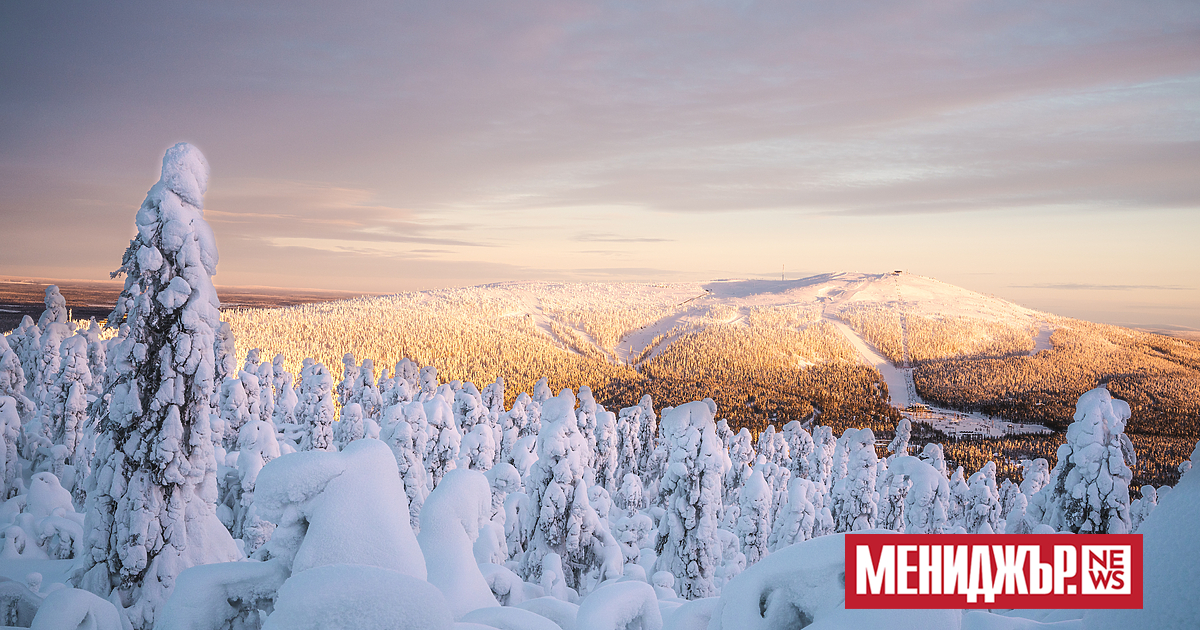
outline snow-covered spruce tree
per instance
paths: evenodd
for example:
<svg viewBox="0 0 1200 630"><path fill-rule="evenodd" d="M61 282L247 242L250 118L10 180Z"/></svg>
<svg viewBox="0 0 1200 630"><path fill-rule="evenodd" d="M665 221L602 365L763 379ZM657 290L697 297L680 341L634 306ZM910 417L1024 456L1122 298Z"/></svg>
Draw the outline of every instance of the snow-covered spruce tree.
<svg viewBox="0 0 1200 630"><path fill-rule="evenodd" d="M89 368L92 375L92 384L88 392L98 399L103 392L103 381L107 366L107 343L101 339L101 327L93 316L90 321L88 329L83 333L87 341L87 356Z"/></svg>
<svg viewBox="0 0 1200 630"><path fill-rule="evenodd" d="M68 322L68 312L65 299L61 294L59 287L55 285L49 285L45 290L44 304L46 308L41 315L38 322L38 327L44 332L49 323L62 323L64 324Z"/></svg>
<svg viewBox="0 0 1200 630"><path fill-rule="evenodd" d="M258 516L252 506L257 475L267 463L280 456L279 444L274 428L270 423L260 420L252 420L241 427L238 439L238 489L236 494L239 502L235 505L233 535L242 539L247 553L253 553L267 541L275 526Z"/></svg>
<svg viewBox="0 0 1200 630"><path fill-rule="evenodd" d="M878 508L878 514L876 524L878 528L900 532L904 532L905 520L905 508L907 501L907 496L912 487L912 480L906 475L899 472L895 473L887 466L888 460L881 459L877 467L877 485L876 489L879 495ZM897 455L893 459L905 456Z"/></svg>
<svg viewBox="0 0 1200 630"><path fill-rule="evenodd" d="M970 488L967 482L963 467L959 466L951 476L949 482L950 499L947 519L948 533L966 533L965 525L966 521L966 510L970 503Z"/></svg>
<svg viewBox="0 0 1200 630"><path fill-rule="evenodd" d="M595 462L597 447L597 437L596 433L597 419L597 413L600 408L597 404L589 387L585 385L580 387L578 393L579 407L577 411L577 418L579 431L587 443L587 450L583 455L584 465L594 471L596 467Z"/></svg>
<svg viewBox="0 0 1200 630"><path fill-rule="evenodd" d="M305 451L310 450L333 451L333 426L335 411L333 396L333 380L331 374L322 363L315 363L301 371L301 376L299 409L296 420L304 427L299 450Z"/></svg>
<svg viewBox="0 0 1200 630"><path fill-rule="evenodd" d="M597 422L595 432L596 447L595 458L595 481L611 493L616 492L617 475L619 466L618 437L616 423L616 416L611 412L600 410L597 415Z"/></svg>
<svg viewBox="0 0 1200 630"><path fill-rule="evenodd" d="M821 502L820 486L805 478L790 479L788 486L788 500L778 519L773 525L769 545L770 551L776 551L782 548L811 538L819 507L817 503Z"/></svg>
<svg viewBox="0 0 1200 630"><path fill-rule="evenodd" d="M1008 515L1015 505L1016 497L1021 494L1019 486L1008 479L1004 479L999 488L999 500L1001 508L1001 513L1000 517L1002 521L1006 519Z"/></svg>
<svg viewBox="0 0 1200 630"><path fill-rule="evenodd" d="M833 499L833 514L838 532L848 532L874 528L878 509L878 494L875 489L878 459L874 449L874 433L868 428L862 429L847 429L843 436L846 454L846 475L836 483L832 491Z"/></svg>
<svg viewBox="0 0 1200 630"><path fill-rule="evenodd" d="M547 583L546 569L553 566L553 558L561 559L566 587L582 592L587 585L585 575L598 570L600 578L617 577L622 573L623 556L617 541L602 524L588 497L582 453L588 443L579 432L574 396L569 389L564 389L558 396L545 402L543 406L543 427L537 438L538 459L533 468L527 488L530 504L529 509L523 512L523 538L528 541L528 549L520 565L520 573L526 581L543 584Z"/></svg>
<svg viewBox="0 0 1200 630"><path fill-rule="evenodd" d="M381 420L384 407L384 400L380 386L386 379L387 369L382 370L379 379L376 379L373 361L369 359L364 359L360 367L354 402L359 403L363 410L363 416L365 420L369 420L377 424Z"/></svg>
<svg viewBox="0 0 1200 630"><path fill-rule="evenodd" d="M756 470L751 475L739 496L740 508L736 532L741 542L741 552L745 554L747 566L751 566L767 554L769 550L769 539L772 527L772 512L773 492L761 471Z"/></svg>
<svg viewBox="0 0 1200 630"><path fill-rule="evenodd" d="M111 347L115 377L106 381L94 473L87 479L86 552L72 582L106 599L114 590L135 630L151 629L157 613L174 588L176 575L192 565L236 560L239 555L232 538L216 517L216 463L209 434L210 403L215 389L215 335L220 319L218 299L211 280L218 258L214 237L202 215L202 196L207 187L208 165L198 149L182 142L166 151L161 180L151 189L137 214L138 233L126 251L119 272L126 275L124 287L108 322L129 325L129 334Z"/></svg>
<svg viewBox="0 0 1200 630"><path fill-rule="evenodd" d="M351 442L364 438L364 415L360 403L350 403L342 407L340 417L333 427L333 439L337 450L344 450Z"/></svg>
<svg viewBox="0 0 1200 630"><path fill-rule="evenodd" d="M430 491L436 487L447 472L456 468L463 437L455 424L450 402L434 391L427 396L422 389L422 406L426 436L426 452L423 458L425 464ZM432 373L436 384L436 372ZM423 377L426 373L424 368L421 373Z"/></svg>
<svg viewBox="0 0 1200 630"><path fill-rule="evenodd" d="M462 437L457 464L458 468L467 468L484 472L492 468L497 448L492 432L486 422L477 423Z"/></svg>
<svg viewBox="0 0 1200 630"><path fill-rule="evenodd" d="M812 436L814 443L814 451L810 454L809 479L823 486L825 495L833 486L833 457L836 443L831 427L817 425L814 429Z"/></svg>
<svg viewBox="0 0 1200 630"><path fill-rule="evenodd" d="M646 503L643 493L643 485L641 480L636 474L627 473L624 477L618 490L613 497L614 503L618 509L623 510L625 516L632 516L645 507Z"/></svg>
<svg viewBox="0 0 1200 630"><path fill-rule="evenodd" d="M909 443L911 439L911 421L906 417L902 417L896 428L895 436L888 446L888 450L896 456L904 456L908 455Z"/></svg>
<svg viewBox="0 0 1200 630"><path fill-rule="evenodd" d="M640 475L638 467L638 459L641 446L639 435L640 427L640 407L634 406L621 409L618 415L616 427L617 443L617 477L622 481L627 474Z"/></svg>
<svg viewBox="0 0 1200 630"><path fill-rule="evenodd" d="M255 375L258 381L259 393L258 399L259 407L258 419L273 425L275 394L273 384L273 380L274 376L271 364L267 363L261 363L258 367Z"/></svg>
<svg viewBox="0 0 1200 630"><path fill-rule="evenodd" d="M810 458L816 447L811 435L801 426L800 422L792 420L784 426L782 437L787 444L791 459L790 468L792 478L810 478Z"/></svg>
<svg viewBox="0 0 1200 630"><path fill-rule="evenodd" d="M336 386L336 391L339 404L344 406L354 401L357 386L359 379L359 369L354 354L349 352L344 354L343 359L343 375L342 379Z"/></svg>
<svg viewBox="0 0 1200 630"><path fill-rule="evenodd" d="M27 374L28 383L27 388L27 394L39 407L44 413L44 408L48 394L61 368L61 343L72 335L72 331L68 324L56 322L48 322L39 339L37 351L33 364L34 370L32 374Z"/></svg>
<svg viewBox="0 0 1200 630"><path fill-rule="evenodd" d="M278 353L272 363L272 381L275 392L275 400L272 420L277 429L281 429L283 425L293 425L297 423L296 416L296 411L299 404L299 399L293 384L293 375L283 368L283 355Z"/></svg>
<svg viewBox="0 0 1200 630"><path fill-rule="evenodd" d="M909 534L941 534L947 527L947 516L950 499L950 491L947 479L930 464L916 457L898 455L891 459L886 473L889 478L886 485L895 485L895 478L904 478L907 482L907 490L903 497L901 513L904 524L896 530Z"/></svg>
<svg viewBox="0 0 1200 630"><path fill-rule="evenodd" d="M36 407L34 402L26 396L25 391L27 383L23 367L17 352L9 347L2 336L0 336L0 396L8 396L13 398L22 424L32 421L36 413Z"/></svg>
<svg viewBox="0 0 1200 630"><path fill-rule="evenodd" d="M60 455L66 463L74 464L76 448L89 421L87 415L88 403L87 392L92 383L92 374L87 358L87 339L80 335L75 335L63 341L61 345L59 371L52 386L47 390L42 409L44 434L51 444L64 446ZM40 448L35 457L35 466L51 455ZM51 471L61 478L62 473L60 469Z"/></svg>
<svg viewBox="0 0 1200 630"><path fill-rule="evenodd" d="M1072 424L1068 427L1065 441L1057 451L1058 461L1051 473L1051 481L1032 497L1029 512L1033 518L1058 530L1076 533L1127 533L1131 532L1129 484L1132 474L1129 466L1137 463L1131 441L1124 433L1126 422L1131 416L1129 405L1124 401L1113 398L1107 388L1102 386L1085 393L1078 400Z"/></svg>
<svg viewBox="0 0 1200 630"><path fill-rule="evenodd" d="M1050 467L1047 460L1043 458L1038 458L1033 460L1022 460L1022 480L1020 484L1021 493L1030 498L1037 494L1041 489L1049 483L1050 479Z"/></svg>
<svg viewBox="0 0 1200 630"><path fill-rule="evenodd" d="M737 513L740 509L739 497L741 489L746 485L752 472L751 466L757 456L752 444L752 437L748 429L743 427L730 439L728 451L731 465L725 477L723 488L724 495L723 500L727 514L724 523L727 528L732 529L737 519Z"/></svg>
<svg viewBox="0 0 1200 630"><path fill-rule="evenodd" d="M250 411L249 400L242 380L234 378L228 378L220 384L219 405L218 413L224 425L224 433L221 439L222 445L227 452L235 451L241 426L255 419Z"/></svg>
<svg viewBox="0 0 1200 630"><path fill-rule="evenodd" d="M22 488L21 467L18 451L18 444L21 434L21 424L16 401L12 396L0 396L0 447L3 457L3 468L0 468L0 502L6 501L21 492Z"/></svg>
<svg viewBox="0 0 1200 630"><path fill-rule="evenodd" d="M428 436L424 407L421 402L412 401L405 403L398 403L388 408L384 414L384 423L380 435L382 440L390 446L396 458L399 471L404 484L410 512L410 521L415 531L419 531L419 516L420 510L429 492L428 474L425 468L424 457L427 450L426 444Z"/></svg>
<svg viewBox="0 0 1200 630"><path fill-rule="evenodd" d="M663 414L661 430L668 449L668 463L660 491L666 500L666 514L662 517L656 538L655 549L658 554L656 570L674 573L679 594L687 600L715 596L714 572L721 560L721 549L716 532L722 508L722 479L730 465L728 456L715 431L715 405L708 401L685 403Z"/></svg>
<svg viewBox="0 0 1200 630"><path fill-rule="evenodd" d="M988 461L981 469L971 476L968 482L969 489L968 502L964 510L964 527L968 533L1001 533L1002 513L999 491L996 484L996 467L994 462Z"/></svg>
<svg viewBox="0 0 1200 630"><path fill-rule="evenodd" d="M23 373L27 381L34 374L41 331L31 317L27 315L22 318L20 325L7 336L7 340L12 349L17 355L22 366Z"/></svg>
<svg viewBox="0 0 1200 630"><path fill-rule="evenodd" d="M1136 533L1141 524L1157 506L1158 502L1158 496L1157 492L1153 486L1147 484L1141 488L1142 497L1132 502L1130 511L1131 519L1131 533Z"/></svg>
<svg viewBox="0 0 1200 630"><path fill-rule="evenodd" d="M948 477L949 475L941 445L936 443L927 443L919 456L920 459L928 463L944 477Z"/></svg>
<svg viewBox="0 0 1200 630"><path fill-rule="evenodd" d="M645 481L646 475L650 468L650 461L658 432L657 421L653 406L653 400L649 394L645 394L640 398L637 407L641 409L638 413L638 443L641 447L638 452L637 473Z"/></svg>
<svg viewBox="0 0 1200 630"><path fill-rule="evenodd" d="M217 385L213 393L211 404L214 410L218 407L219 386L228 378L236 378L238 373L235 349L235 339L229 322L220 322L216 328L214 345L215 367L214 381Z"/></svg>

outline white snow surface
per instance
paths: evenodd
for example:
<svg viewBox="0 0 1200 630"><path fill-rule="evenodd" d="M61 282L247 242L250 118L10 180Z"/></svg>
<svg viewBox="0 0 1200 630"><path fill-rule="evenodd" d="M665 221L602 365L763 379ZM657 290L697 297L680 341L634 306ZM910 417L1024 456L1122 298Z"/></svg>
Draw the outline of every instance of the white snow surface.
<svg viewBox="0 0 1200 630"><path fill-rule="evenodd" d="M500 630L560 630L559 626L550 619L524 609L515 607L486 607L476 609L464 615L461 621L467 623L476 623Z"/></svg>
<svg viewBox="0 0 1200 630"><path fill-rule="evenodd" d="M119 612L113 604L87 591L71 588L63 588L51 592L43 601L31 625L31 630L124 630Z"/></svg>
<svg viewBox="0 0 1200 630"><path fill-rule="evenodd" d="M274 611L263 625L262 630L448 630L454 627L449 604L437 588L425 581L396 571L359 565L326 565L294 575L280 588Z"/></svg>
<svg viewBox="0 0 1200 630"><path fill-rule="evenodd" d="M595 590L581 602L576 623L577 630L624 630L628 628L644 630L661 630L663 624L654 587L644 582L636 581L607 582Z"/></svg>

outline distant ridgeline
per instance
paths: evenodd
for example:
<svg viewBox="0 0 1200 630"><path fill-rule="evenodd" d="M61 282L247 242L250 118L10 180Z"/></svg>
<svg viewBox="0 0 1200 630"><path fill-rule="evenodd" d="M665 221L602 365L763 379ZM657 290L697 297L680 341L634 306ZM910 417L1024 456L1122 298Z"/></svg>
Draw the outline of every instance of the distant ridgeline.
<svg viewBox="0 0 1200 630"><path fill-rule="evenodd" d="M916 422L913 441L944 443L948 460L974 470L995 459L1002 477L1020 478L1020 459L1054 456L1079 395L1101 383L1132 406L1133 416L1128 432L1141 456L1134 470L1134 486L1174 484L1177 468L1200 436L1200 343L1054 316L919 276L842 273L796 280L658 284L505 283L468 288L435 290L274 309L225 310L241 355L256 347L266 356L283 353L288 370L297 371L302 357L337 366L347 351L385 367L405 358L437 367L440 378L485 383L503 377L509 403L544 376L553 390L589 385L598 402L611 409L632 406L649 393L658 409L710 396L733 428L748 427L756 436L770 424L781 427L792 419L829 426L839 435L847 427L870 427L886 442L900 417L885 378L854 347L863 341L898 366L911 365L916 395L945 408L993 414L1007 421L1039 423L1056 430L1055 435L954 438Z"/></svg>

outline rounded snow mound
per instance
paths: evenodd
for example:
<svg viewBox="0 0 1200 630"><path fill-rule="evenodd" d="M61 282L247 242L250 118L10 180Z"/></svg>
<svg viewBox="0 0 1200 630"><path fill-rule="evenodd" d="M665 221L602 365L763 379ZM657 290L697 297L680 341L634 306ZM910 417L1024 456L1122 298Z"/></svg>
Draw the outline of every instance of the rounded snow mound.
<svg viewBox="0 0 1200 630"><path fill-rule="evenodd" d="M438 589L426 581L391 570L362 565L325 565L293 575L280 587L274 609L261 630L322 630L332 628L343 630L449 630L454 627L449 605Z"/></svg>
<svg viewBox="0 0 1200 630"><path fill-rule="evenodd" d="M209 174L209 165L203 154L195 146L185 142L180 142L168 149L164 155L161 180L166 187L175 193L186 202L197 208L203 208L203 196L207 189Z"/></svg>

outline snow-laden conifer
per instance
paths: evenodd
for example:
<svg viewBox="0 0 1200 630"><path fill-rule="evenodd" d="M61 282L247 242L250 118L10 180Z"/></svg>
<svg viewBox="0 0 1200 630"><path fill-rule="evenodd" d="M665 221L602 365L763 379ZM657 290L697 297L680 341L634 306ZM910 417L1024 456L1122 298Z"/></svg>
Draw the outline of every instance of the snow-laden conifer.
<svg viewBox="0 0 1200 630"><path fill-rule="evenodd" d="M381 430L381 439L390 446L395 456L409 504L410 522L415 532L419 532L419 514L424 502L430 491L430 486L424 460L427 447L428 434L424 406L418 401L395 404L385 412L384 425Z"/></svg>
<svg viewBox="0 0 1200 630"><path fill-rule="evenodd" d="M847 429L839 443L845 445L845 476L837 481L833 489L833 512L838 532L848 532L875 528L878 506L878 494L875 489L878 459L874 449L874 433L868 428L862 429Z"/></svg>
<svg viewBox="0 0 1200 630"><path fill-rule="evenodd" d="M788 486L788 500L777 521L773 524L769 545L769 550L774 551L812 538L822 497L820 493L821 487L808 479L802 477L790 479Z"/></svg>
<svg viewBox="0 0 1200 630"><path fill-rule="evenodd" d="M235 378L228 378L220 385L219 408L219 415L224 424L224 434L221 441L226 452L236 450L239 431L243 425L255 419L250 410L249 401L243 381Z"/></svg>
<svg viewBox="0 0 1200 630"><path fill-rule="evenodd" d="M1131 440L1124 433L1125 425L1131 414L1128 402L1113 398L1106 387L1099 387L1081 395L1077 403L1073 423L1068 427L1065 441L1058 449L1058 461L1051 473L1051 481L1033 496L1030 507L1031 516L1060 531L1080 533L1127 533L1131 530L1129 484L1133 474L1128 466L1137 464Z"/></svg>
<svg viewBox="0 0 1200 630"><path fill-rule="evenodd" d="M769 552L769 538L771 533L773 492L761 471L757 470L753 472L739 496L740 508L736 532L741 542L741 551L746 557L747 566L753 565Z"/></svg>
<svg viewBox="0 0 1200 630"><path fill-rule="evenodd" d="M826 493L831 489L834 481L833 476L833 459L836 443L830 426L816 426L812 434L814 449L810 456L809 473L809 478L823 487Z"/></svg>
<svg viewBox="0 0 1200 630"><path fill-rule="evenodd" d="M1025 494L1027 498L1031 498L1050 482L1050 467L1047 460L1043 458L1037 458L1033 460L1022 460L1022 480L1020 484L1021 493Z"/></svg>
<svg viewBox="0 0 1200 630"><path fill-rule="evenodd" d="M810 478L810 458L816 447L811 435L803 428L799 421L792 420L784 426L782 437L787 444L790 457L790 464L789 468L792 478Z"/></svg>
<svg viewBox="0 0 1200 630"><path fill-rule="evenodd" d="M646 475L650 468L650 459L656 444L656 438L658 434L657 420L653 406L653 400L649 394L645 394L639 399L637 416L638 430L638 444L640 449L638 452L637 473L645 480Z"/></svg>
<svg viewBox="0 0 1200 630"><path fill-rule="evenodd" d="M17 352L9 346L4 337L0 335L0 396L8 396L14 399L15 408L23 424L32 421L36 412L36 407L34 402L26 396L26 388L27 382L24 370Z"/></svg>
<svg viewBox="0 0 1200 630"><path fill-rule="evenodd" d="M3 468L0 468L0 502L6 501L20 493L23 488L21 473L21 462L18 451L19 442L21 435L21 423L16 400L10 396L0 396L0 447L3 458Z"/></svg>
<svg viewBox="0 0 1200 630"><path fill-rule="evenodd" d="M59 287L55 285L48 285L45 290L44 304L46 308L41 315L38 322L38 326L41 330L45 331L48 324L53 323L62 323L64 324L68 322L68 312L65 299L61 294Z"/></svg>
<svg viewBox="0 0 1200 630"><path fill-rule="evenodd" d="M92 384L92 375L87 356L87 339L81 335L74 335L63 341L61 345L59 370L52 386L48 389L41 409L44 420L43 435L49 442L43 446L60 445L64 447L62 455L68 463L74 464L76 449L90 420L87 415L88 403L87 393ZM35 455L35 466L48 455L43 452ZM55 475L61 475L61 471L56 471Z"/></svg>
<svg viewBox="0 0 1200 630"><path fill-rule="evenodd" d="M999 490L996 483L996 467L994 462L988 461L981 469L971 476L968 482L969 491L968 502L964 508L964 527L968 533L1000 533L1002 518Z"/></svg>
<svg viewBox="0 0 1200 630"><path fill-rule="evenodd" d="M445 396L438 395L436 389L427 396L423 388L422 403L427 434L425 461L430 490L435 489L445 474L457 467L462 440L462 436L455 423L450 403ZM423 368L422 375L428 374ZM431 373L436 379L436 372Z"/></svg>
<svg viewBox="0 0 1200 630"><path fill-rule="evenodd" d="M537 438L538 459L533 468L527 489L530 505L522 524L528 549L520 565L520 572L525 580L554 587L553 575L556 569L563 572L564 587L579 591L588 585L584 578L591 571L598 571L601 578L616 577L622 573L623 556L614 537L602 524L588 497L583 456L588 441L580 434L574 394L566 388L557 396L543 404L543 427Z"/></svg>
<svg viewBox="0 0 1200 630"><path fill-rule="evenodd" d="M115 378L106 379L100 438L92 476L87 480L86 553L74 583L105 598L115 589L135 630L152 628L157 613L174 588L175 576L192 565L236 559L238 553L228 532L216 517L216 463L209 433L209 411L215 388L215 336L220 320L217 296L210 277L216 272L217 254L214 237L202 214L202 196L207 188L208 166L203 156L192 146L181 142L166 152L161 180L151 189L137 214L138 233L125 253L119 272L126 274L125 285L108 322L128 324L129 333L110 348Z"/></svg>
<svg viewBox="0 0 1200 630"><path fill-rule="evenodd" d="M587 445L586 452L582 454L584 466L594 471L596 467L597 439L596 430L598 409L601 409L596 402L589 387L585 385L580 387L578 393L578 400L577 421L580 434L584 439Z"/></svg>
<svg viewBox="0 0 1200 630"><path fill-rule="evenodd" d="M888 477L886 486L896 485L895 479L900 478L905 479L907 488L902 498L902 503L899 510L902 520L898 527L888 527L909 534L933 534L944 533L947 528L947 523L950 500L949 484L945 476L928 463L916 457L897 455L890 460L886 473Z"/></svg>
<svg viewBox="0 0 1200 630"><path fill-rule="evenodd" d="M364 415L360 403L351 403L342 407L339 419L334 423L333 432L333 439L337 450L342 450L352 442L364 438Z"/></svg>
<svg viewBox="0 0 1200 630"><path fill-rule="evenodd" d="M936 443L927 443L923 448L919 458L928 463L944 477L948 477L947 467L941 445Z"/></svg>
<svg viewBox="0 0 1200 630"><path fill-rule="evenodd" d="M751 466L757 456L752 444L752 437L748 429L743 426L730 440L728 453L731 465L724 479L723 492L723 502L726 509L725 526L732 530L737 519L737 513L740 509L739 497L741 490L748 482L752 471ZM728 515L731 509L735 513Z"/></svg>
<svg viewBox="0 0 1200 630"><path fill-rule="evenodd" d="M690 600L715 595L715 571L722 555L716 531L722 508L722 479L729 466L728 456L715 431L714 406L707 401L688 403L664 412L661 429L668 452L667 466L660 490L666 501L666 512L660 522L655 545L659 557L655 568L678 576L679 595Z"/></svg>
<svg viewBox="0 0 1200 630"><path fill-rule="evenodd" d="M909 443L911 439L911 422L908 417L902 417L896 426L895 436L888 446L888 450L896 456L904 456L908 454Z"/></svg>
<svg viewBox="0 0 1200 630"><path fill-rule="evenodd" d="M619 468L619 447L615 413L602 410L597 413L597 422L595 430L595 482L611 493L616 491L616 478Z"/></svg>
<svg viewBox="0 0 1200 630"><path fill-rule="evenodd" d="M333 396L333 377L322 363L314 363L301 371L300 398L297 420L303 429L299 450L305 451L310 450L333 451L333 424L335 420L335 406Z"/></svg>

